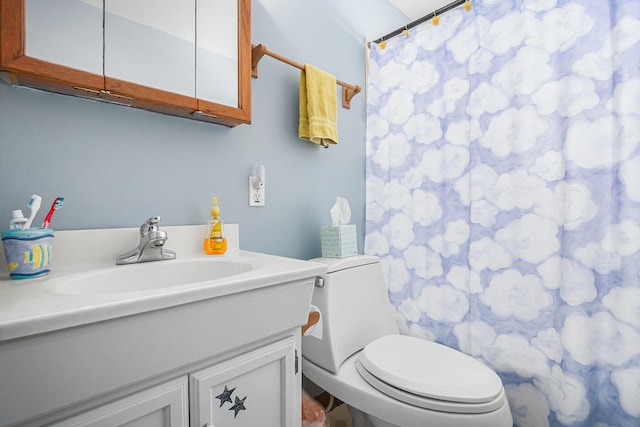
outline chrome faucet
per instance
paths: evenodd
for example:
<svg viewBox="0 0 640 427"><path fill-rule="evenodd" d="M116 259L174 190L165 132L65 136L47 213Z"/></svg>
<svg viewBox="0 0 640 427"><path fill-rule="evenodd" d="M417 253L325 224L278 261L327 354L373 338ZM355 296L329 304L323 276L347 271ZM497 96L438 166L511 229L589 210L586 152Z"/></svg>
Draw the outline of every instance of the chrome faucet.
<svg viewBox="0 0 640 427"><path fill-rule="evenodd" d="M176 258L176 252L163 248L168 236L165 231L160 231L158 225L160 221L160 217L154 216L145 221L141 226L139 232L140 238L138 247L117 257L116 263L117 265L137 263L153 261L170 260Z"/></svg>

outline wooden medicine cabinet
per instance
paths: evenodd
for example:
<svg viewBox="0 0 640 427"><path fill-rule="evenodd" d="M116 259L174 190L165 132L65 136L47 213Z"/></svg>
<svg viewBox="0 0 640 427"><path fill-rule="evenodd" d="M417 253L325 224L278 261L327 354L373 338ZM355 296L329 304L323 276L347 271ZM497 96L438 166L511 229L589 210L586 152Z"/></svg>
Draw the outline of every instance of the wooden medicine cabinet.
<svg viewBox="0 0 640 427"><path fill-rule="evenodd" d="M13 84L77 96L88 97L163 113L230 126L251 123L251 75L250 0L0 0L0 71L7 72Z"/></svg>

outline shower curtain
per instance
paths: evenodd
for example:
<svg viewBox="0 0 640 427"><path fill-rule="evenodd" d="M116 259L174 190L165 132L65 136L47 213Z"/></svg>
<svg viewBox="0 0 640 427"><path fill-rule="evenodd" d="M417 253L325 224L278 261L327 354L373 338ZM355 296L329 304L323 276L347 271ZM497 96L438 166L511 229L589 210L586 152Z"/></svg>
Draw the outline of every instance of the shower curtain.
<svg viewBox="0 0 640 427"><path fill-rule="evenodd" d="M380 256L387 275L390 295L402 333L440 342L480 359L502 377L516 426L640 426L640 2L636 0L475 0L471 11L459 7L441 16L438 25L428 22L384 42L386 47L371 43L368 66L366 176L367 196L365 254Z"/></svg>

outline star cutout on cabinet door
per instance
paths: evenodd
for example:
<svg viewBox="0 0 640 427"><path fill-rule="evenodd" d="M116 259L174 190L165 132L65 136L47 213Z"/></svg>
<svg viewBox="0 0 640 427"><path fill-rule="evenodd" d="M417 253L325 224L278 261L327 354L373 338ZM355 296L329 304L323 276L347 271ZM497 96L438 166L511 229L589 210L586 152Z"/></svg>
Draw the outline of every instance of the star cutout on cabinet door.
<svg viewBox="0 0 640 427"><path fill-rule="evenodd" d="M220 394L219 395L215 397L219 399L220 399L220 407L222 407L225 402L233 403L231 396L235 389L236 388L229 390L225 384L224 391Z"/></svg>
<svg viewBox="0 0 640 427"><path fill-rule="evenodd" d="M239 399L236 395L235 400L235 404L228 410L233 410L234 412L234 420L238 413L242 410L246 410L246 408L244 405L244 403L247 397L246 396L242 399Z"/></svg>

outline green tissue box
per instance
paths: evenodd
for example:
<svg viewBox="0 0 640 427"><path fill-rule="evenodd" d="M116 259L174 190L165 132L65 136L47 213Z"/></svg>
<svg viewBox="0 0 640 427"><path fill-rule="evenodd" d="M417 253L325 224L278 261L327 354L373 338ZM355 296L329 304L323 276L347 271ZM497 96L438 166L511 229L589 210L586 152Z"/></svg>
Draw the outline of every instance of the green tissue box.
<svg viewBox="0 0 640 427"><path fill-rule="evenodd" d="M320 231L322 252L322 257L337 258L343 258L357 255L357 246L356 225L340 225L338 226L327 226L321 227Z"/></svg>

